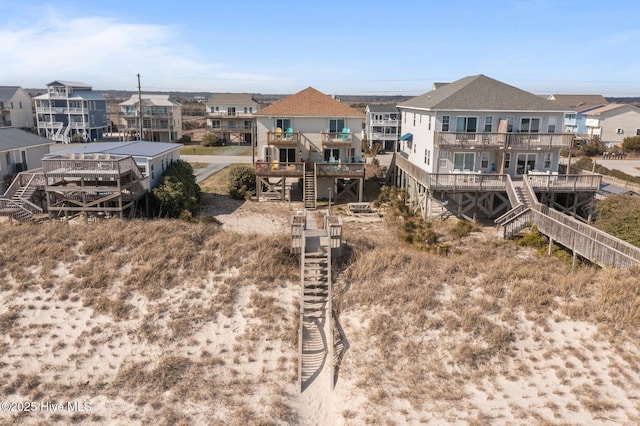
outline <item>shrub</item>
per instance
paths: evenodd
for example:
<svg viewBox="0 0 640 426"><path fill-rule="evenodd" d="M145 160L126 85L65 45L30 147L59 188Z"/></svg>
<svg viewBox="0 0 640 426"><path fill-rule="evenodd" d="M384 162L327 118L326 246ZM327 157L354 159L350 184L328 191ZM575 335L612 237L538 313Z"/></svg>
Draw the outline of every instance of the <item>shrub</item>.
<svg viewBox="0 0 640 426"><path fill-rule="evenodd" d="M602 155L605 149L602 143L598 139L594 139L589 142L581 146L581 150L583 154L589 157Z"/></svg>
<svg viewBox="0 0 640 426"><path fill-rule="evenodd" d="M631 137L628 137L624 138L622 144L622 148L625 153L636 153L636 154L640 153L640 136L635 136Z"/></svg>
<svg viewBox="0 0 640 426"><path fill-rule="evenodd" d="M256 177L254 168L244 167L239 167L232 170L229 176L229 193L232 198L237 199L247 199L256 194Z"/></svg>
<svg viewBox="0 0 640 426"><path fill-rule="evenodd" d="M211 146L215 146L219 145L220 141L219 140L215 135L211 134L206 134L201 142L201 146L206 147Z"/></svg>
<svg viewBox="0 0 640 426"><path fill-rule="evenodd" d="M176 141L179 143L188 144L190 144L192 141L191 136L186 134Z"/></svg>
<svg viewBox="0 0 640 426"><path fill-rule="evenodd" d="M468 221L464 220L459 220L454 226L451 230L451 234L456 238L460 239L468 235L472 232L476 232L480 230L478 225Z"/></svg>
<svg viewBox="0 0 640 426"><path fill-rule="evenodd" d="M173 218L186 217L184 212L188 211L192 216L198 213L201 194L200 188L195 179L192 166L188 163L182 160L178 160L170 165L163 174L161 182L152 192L152 202L154 215Z"/></svg>

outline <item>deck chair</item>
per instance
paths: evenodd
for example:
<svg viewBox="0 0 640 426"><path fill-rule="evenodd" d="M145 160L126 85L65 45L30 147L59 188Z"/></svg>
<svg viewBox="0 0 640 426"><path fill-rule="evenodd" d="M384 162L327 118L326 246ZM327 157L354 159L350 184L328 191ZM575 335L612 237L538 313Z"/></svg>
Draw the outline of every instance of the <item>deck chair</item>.
<svg viewBox="0 0 640 426"><path fill-rule="evenodd" d="M287 140L292 140L293 138L293 130L292 128L288 128L286 129L285 138Z"/></svg>
<svg viewBox="0 0 640 426"><path fill-rule="evenodd" d="M347 141L349 140L349 136L350 130L349 128L343 128L341 134L340 139L343 141Z"/></svg>
<svg viewBox="0 0 640 426"><path fill-rule="evenodd" d="M278 140L282 140L282 128L279 127L275 129L275 138Z"/></svg>

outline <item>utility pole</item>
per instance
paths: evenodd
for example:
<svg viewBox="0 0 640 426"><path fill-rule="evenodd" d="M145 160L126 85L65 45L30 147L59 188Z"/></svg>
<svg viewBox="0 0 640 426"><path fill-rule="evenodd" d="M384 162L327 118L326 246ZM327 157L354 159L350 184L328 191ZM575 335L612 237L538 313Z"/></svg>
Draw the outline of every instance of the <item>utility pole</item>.
<svg viewBox="0 0 640 426"><path fill-rule="evenodd" d="M138 82L138 86L139 108L139 140L142 141L143 139L143 109L141 93L140 76L139 72L137 75Z"/></svg>

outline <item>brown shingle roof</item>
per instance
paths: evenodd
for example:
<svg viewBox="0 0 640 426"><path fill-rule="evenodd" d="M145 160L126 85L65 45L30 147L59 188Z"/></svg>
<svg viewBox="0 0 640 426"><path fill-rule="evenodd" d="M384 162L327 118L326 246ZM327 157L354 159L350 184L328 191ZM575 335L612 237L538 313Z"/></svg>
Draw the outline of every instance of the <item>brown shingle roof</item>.
<svg viewBox="0 0 640 426"><path fill-rule="evenodd" d="M286 98L280 100L258 111L255 115L262 116L285 116L290 117L297 116L340 117L364 117L365 114L322 93L311 87L307 88Z"/></svg>

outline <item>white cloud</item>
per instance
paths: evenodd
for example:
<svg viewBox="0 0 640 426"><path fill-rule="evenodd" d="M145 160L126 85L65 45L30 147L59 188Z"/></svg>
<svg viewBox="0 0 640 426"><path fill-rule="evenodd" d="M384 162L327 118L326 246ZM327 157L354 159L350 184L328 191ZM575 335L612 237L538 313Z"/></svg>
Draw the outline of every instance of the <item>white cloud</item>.
<svg viewBox="0 0 640 426"><path fill-rule="evenodd" d="M3 53L3 65L0 71L0 84L14 84L26 87L43 87L51 81L59 79L85 82L97 89L133 89L137 86L136 74L141 73L143 86L160 90L197 90L210 91L221 87L212 87L218 79L227 80L227 86L273 80L266 76L234 72L223 64L208 63L202 60L202 55L188 44L180 41L180 29L176 27L148 24L126 23L98 17L76 17L72 19L64 19L54 13L49 13L46 17L18 28L15 24L0 26L0 37Z"/></svg>

